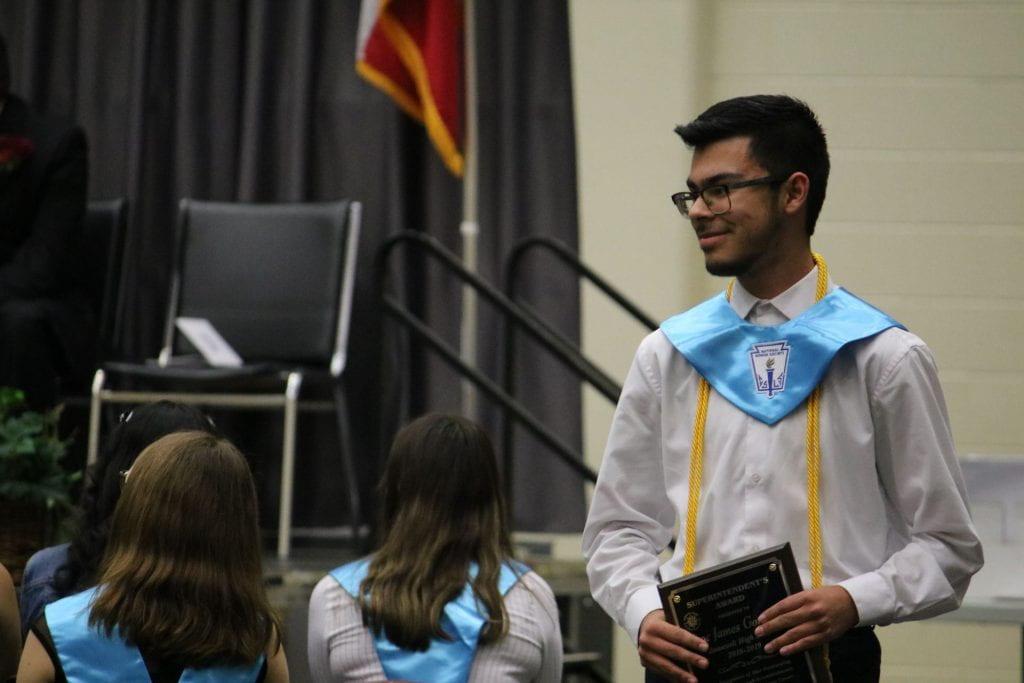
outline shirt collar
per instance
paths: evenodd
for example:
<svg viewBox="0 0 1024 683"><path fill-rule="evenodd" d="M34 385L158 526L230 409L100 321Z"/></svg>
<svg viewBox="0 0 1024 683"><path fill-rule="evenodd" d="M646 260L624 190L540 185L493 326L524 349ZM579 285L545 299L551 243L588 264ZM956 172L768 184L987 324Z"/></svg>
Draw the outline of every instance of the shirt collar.
<svg viewBox="0 0 1024 683"><path fill-rule="evenodd" d="M772 305L789 320L798 316L815 304L818 267L814 266L811 271L785 291L773 298L768 300L759 299L744 289L737 279L734 284L730 305L740 318L747 319L755 305L762 301ZM833 290L835 286L829 277L827 291Z"/></svg>

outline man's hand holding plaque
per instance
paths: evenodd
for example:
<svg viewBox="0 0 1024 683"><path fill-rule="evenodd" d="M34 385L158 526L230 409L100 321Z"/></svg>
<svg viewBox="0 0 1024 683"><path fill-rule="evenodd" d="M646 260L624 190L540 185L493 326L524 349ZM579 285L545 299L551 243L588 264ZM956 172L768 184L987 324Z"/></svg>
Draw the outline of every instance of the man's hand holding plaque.
<svg viewBox="0 0 1024 683"><path fill-rule="evenodd" d="M760 638L773 635L778 635L765 646L768 653L778 651L780 655L787 656L824 644L839 637L855 626L859 620L857 609L849 593L841 586L824 586L817 589L803 591L785 598L768 609L759 617L755 635Z"/></svg>
<svg viewBox="0 0 1024 683"><path fill-rule="evenodd" d="M826 683L830 680L821 645L856 623L856 611L843 603L850 597L839 587L804 592L789 543L659 584L665 619L680 628L658 623L662 615L651 613L641 626L641 657L654 668L679 681L734 683ZM709 647L698 656L701 641Z"/></svg>
<svg viewBox="0 0 1024 683"><path fill-rule="evenodd" d="M708 652L709 647L707 641L668 621L663 610L657 610L647 615L641 623L638 640L638 650L643 666L671 679L693 683L697 683L697 677L680 667L681 663L697 669L707 669L708 662L704 655Z"/></svg>

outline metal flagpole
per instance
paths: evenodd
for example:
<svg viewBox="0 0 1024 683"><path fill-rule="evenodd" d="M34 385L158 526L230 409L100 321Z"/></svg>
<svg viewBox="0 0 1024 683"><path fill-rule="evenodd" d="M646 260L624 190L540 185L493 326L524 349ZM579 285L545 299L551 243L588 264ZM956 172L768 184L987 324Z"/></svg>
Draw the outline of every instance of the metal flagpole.
<svg viewBox="0 0 1024 683"><path fill-rule="evenodd" d="M478 215L478 145L476 79L475 18L475 0L464 0L464 65L465 136L463 190L463 217L460 227L463 263L469 271L476 273L478 269L477 243L479 234ZM478 302L475 289L465 284L462 289L462 301L460 331L460 358L471 367L477 367ZM461 387L461 402L463 415L471 419L477 419L477 391L470 380L463 379Z"/></svg>

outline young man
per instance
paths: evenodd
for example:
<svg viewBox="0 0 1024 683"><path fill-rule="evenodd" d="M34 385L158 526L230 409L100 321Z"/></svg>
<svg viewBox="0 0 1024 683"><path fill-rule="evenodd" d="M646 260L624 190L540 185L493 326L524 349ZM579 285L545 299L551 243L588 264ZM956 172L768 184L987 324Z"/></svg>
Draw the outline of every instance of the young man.
<svg viewBox="0 0 1024 683"><path fill-rule="evenodd" d="M792 544L805 589L760 614L756 635L767 638L766 651L789 655L827 642L835 681L878 681L880 653L872 625L932 616L956 608L982 561L981 547L971 521L933 357L925 344L894 320L831 283L824 260L811 252L810 239L824 200L829 167L825 137L811 109L790 97L761 95L722 101L676 131L694 152L686 191L672 199L692 224L709 273L735 278L726 293L667 321L640 344L616 409L583 540L592 592L600 604L636 640L643 666L673 681L697 681L685 667L706 668L707 643L664 619L656 583L788 541ZM680 538L669 561L659 562L678 522Z"/></svg>

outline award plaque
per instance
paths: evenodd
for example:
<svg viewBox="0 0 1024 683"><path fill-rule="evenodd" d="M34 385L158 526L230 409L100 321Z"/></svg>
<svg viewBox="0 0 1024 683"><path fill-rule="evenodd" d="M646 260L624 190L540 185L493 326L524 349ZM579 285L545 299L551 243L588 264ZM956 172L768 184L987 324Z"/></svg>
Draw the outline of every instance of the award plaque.
<svg viewBox="0 0 1024 683"><path fill-rule="evenodd" d="M790 544L786 543L661 584L659 590L667 620L705 639L709 645L707 670L691 669L701 682L735 683L755 682L762 683L827 683L831 680L821 647L789 656L765 653L764 646L782 632L758 639L754 634L758 617L763 611L784 598L803 589Z"/></svg>

